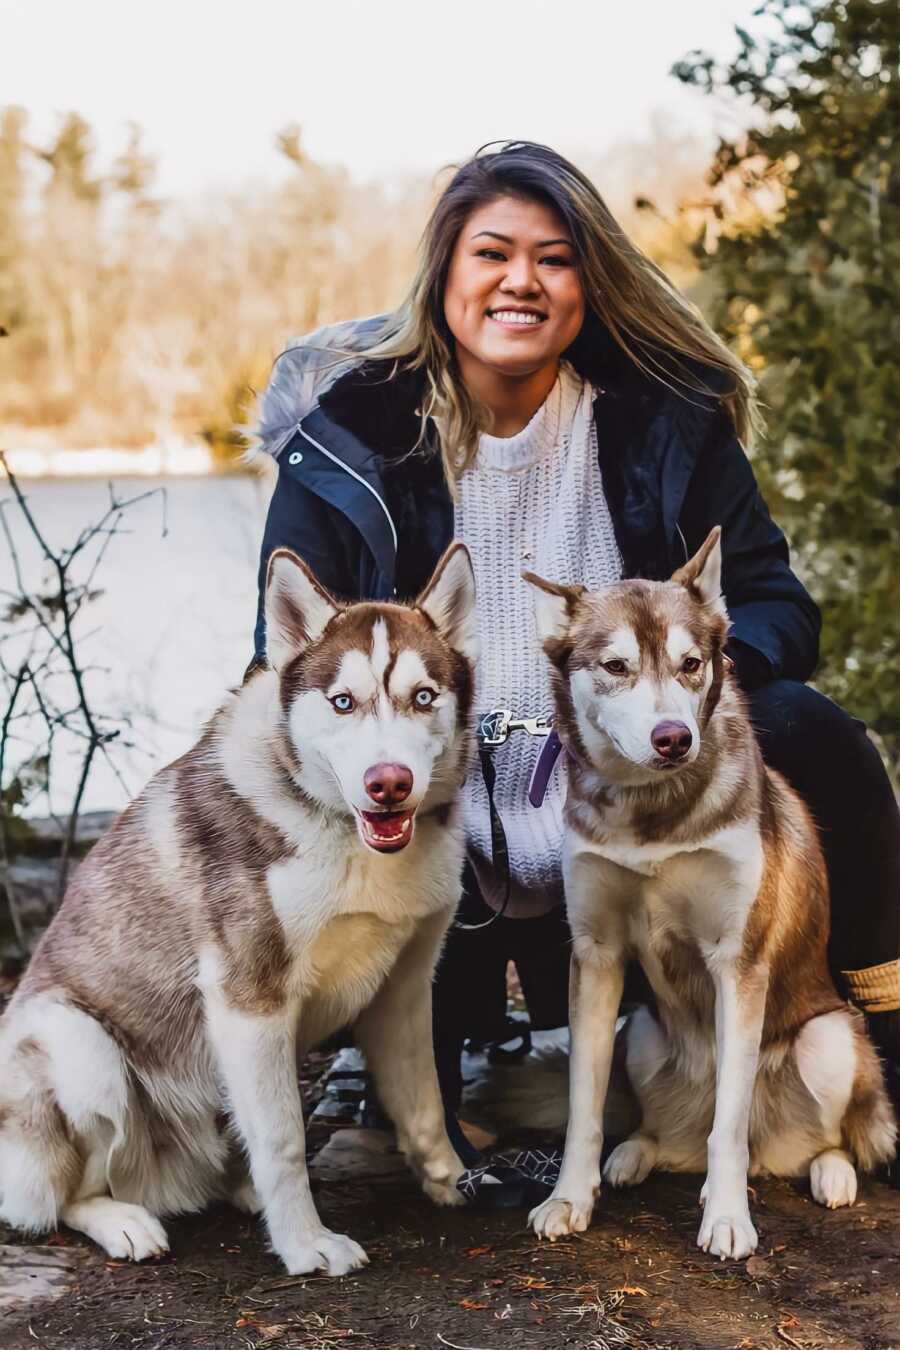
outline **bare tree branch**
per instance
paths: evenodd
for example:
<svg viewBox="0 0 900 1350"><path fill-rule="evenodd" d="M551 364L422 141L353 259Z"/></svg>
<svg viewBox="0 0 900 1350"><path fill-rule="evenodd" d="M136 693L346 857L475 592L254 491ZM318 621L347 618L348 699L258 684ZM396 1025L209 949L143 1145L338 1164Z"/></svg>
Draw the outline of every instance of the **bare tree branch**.
<svg viewBox="0 0 900 1350"><path fill-rule="evenodd" d="M49 813L60 832L61 844L56 901L61 899L67 883L84 795L99 752L128 796L128 788L108 749L120 737L130 719L100 714L89 696L89 676L103 667L82 660L81 650L97 630L84 631L78 621L85 607L100 594L94 582L113 538L127 532L122 525L127 510L155 496L162 500L162 537L168 533L166 489L155 488L121 499L110 482L108 505L98 521L81 529L73 545L54 552L4 454L0 450L0 466L8 481L13 498L0 503L0 530L10 557L16 590L3 589L14 631L0 639L0 673L9 698L0 727L0 861L15 938L25 954L26 937L10 871L11 847L10 827L14 810L34 788L46 794ZM82 745L75 793L65 821L54 813L51 780L60 733ZM13 505L51 573L50 589L39 593L27 588L8 510ZM85 559L87 576L80 580L71 569ZM14 745L19 760L11 775L10 760ZM85 558L90 546L97 548L93 559Z"/></svg>

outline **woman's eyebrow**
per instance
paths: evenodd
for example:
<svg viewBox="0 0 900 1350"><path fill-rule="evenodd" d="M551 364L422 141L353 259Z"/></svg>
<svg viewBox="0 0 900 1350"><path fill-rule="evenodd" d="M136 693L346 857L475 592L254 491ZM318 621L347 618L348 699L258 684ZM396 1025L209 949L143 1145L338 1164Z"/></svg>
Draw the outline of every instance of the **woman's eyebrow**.
<svg viewBox="0 0 900 1350"><path fill-rule="evenodd" d="M471 237L474 239L486 235L493 237L511 245L515 243L514 239L501 233L489 230L482 230ZM563 244L571 246L571 239L564 237L552 239L537 242L533 247L542 248L547 247L552 245Z"/></svg>

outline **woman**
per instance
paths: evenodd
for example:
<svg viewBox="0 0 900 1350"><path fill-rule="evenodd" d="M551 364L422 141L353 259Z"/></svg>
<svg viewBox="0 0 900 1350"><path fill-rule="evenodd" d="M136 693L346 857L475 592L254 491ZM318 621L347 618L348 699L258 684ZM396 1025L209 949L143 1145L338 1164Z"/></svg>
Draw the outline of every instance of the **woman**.
<svg viewBox="0 0 900 1350"><path fill-rule="evenodd" d="M862 725L804 684L816 667L819 611L790 568L786 541L766 510L742 447L755 415L751 376L660 271L627 239L588 179L562 157L541 145L518 142L481 152L459 170L439 200L425 232L421 263L406 302L392 315L324 330L283 352L262 402L260 441L280 464L262 549L260 586L270 552L281 544L295 549L338 596L382 598L415 596L452 536L470 547L476 574L482 642L476 709L509 708L525 719L550 709L549 681L522 569L593 587L627 576L666 578L693 553L715 523L724 526L724 589L733 627L728 649L748 697L763 754L803 794L821 827L832 891L831 961L837 980L870 1015L871 1032L896 1069L900 1058L900 823L888 778ZM472 862L459 923L452 931L434 989L438 1069L451 1117L459 1101L462 1038L503 1038L506 961L516 960L534 1025L565 1024L568 956L560 866L565 767L557 766L540 811L528 805L528 782L544 740L520 730L492 754L494 816L482 774L472 774L464 799ZM496 858L491 835L497 814L505 827L509 865ZM256 633L256 661L266 660L261 610Z"/></svg>

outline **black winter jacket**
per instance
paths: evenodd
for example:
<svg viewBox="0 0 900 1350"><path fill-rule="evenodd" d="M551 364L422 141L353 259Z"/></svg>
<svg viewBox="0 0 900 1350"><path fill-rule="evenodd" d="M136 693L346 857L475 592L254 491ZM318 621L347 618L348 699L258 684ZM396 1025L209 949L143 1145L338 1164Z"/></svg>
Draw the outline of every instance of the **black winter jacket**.
<svg viewBox="0 0 900 1350"><path fill-rule="evenodd" d="M453 533L453 507L438 454L428 448L413 451L419 432L420 375L403 372L386 381L383 368L356 357L337 366L325 347L362 345L377 319L321 331L288 348L278 362L262 402L259 432L262 448L277 457L279 474L265 529L259 575L260 601L255 638L255 663L266 659L262 596L269 554L278 546L290 547L308 562L324 585L341 598L412 598L422 589ZM723 587L732 625L731 649L742 683L749 689L776 678L807 680L816 666L820 617L817 607L790 568L788 546L761 497L749 462L715 393L678 392L642 373L598 327L569 357L596 390L599 465L626 576L664 579L689 558L716 524L723 526ZM716 374L695 369L712 392Z"/></svg>

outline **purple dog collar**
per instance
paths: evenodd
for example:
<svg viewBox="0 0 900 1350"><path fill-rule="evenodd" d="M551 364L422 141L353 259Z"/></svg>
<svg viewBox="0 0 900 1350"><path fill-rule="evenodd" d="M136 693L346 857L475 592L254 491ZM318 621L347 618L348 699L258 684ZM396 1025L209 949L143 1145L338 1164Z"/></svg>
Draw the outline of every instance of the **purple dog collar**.
<svg viewBox="0 0 900 1350"><path fill-rule="evenodd" d="M534 768L528 790L528 800L533 807L540 808L543 803L551 774L563 748L562 743L556 731L552 730L546 739Z"/></svg>

